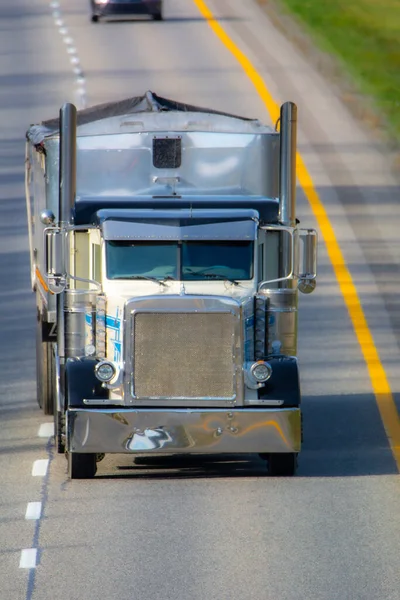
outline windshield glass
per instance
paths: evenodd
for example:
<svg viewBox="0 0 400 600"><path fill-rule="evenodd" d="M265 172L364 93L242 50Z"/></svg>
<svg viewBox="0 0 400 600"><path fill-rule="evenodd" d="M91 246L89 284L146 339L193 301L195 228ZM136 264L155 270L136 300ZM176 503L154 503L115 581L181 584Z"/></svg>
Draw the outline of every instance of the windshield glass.
<svg viewBox="0 0 400 600"><path fill-rule="evenodd" d="M107 241L106 246L106 260L107 278L114 279L145 278L191 280L229 279L234 280L248 280L253 278L253 242L199 242L195 241L181 242L155 242Z"/></svg>
<svg viewBox="0 0 400 600"><path fill-rule="evenodd" d="M248 280L252 278L253 251L253 242L186 242L182 244L182 280L201 280L213 278L226 278L236 280Z"/></svg>
<svg viewBox="0 0 400 600"><path fill-rule="evenodd" d="M106 259L107 277L110 279L127 279L140 276L145 277L153 277L161 280L167 277L177 278L178 252L178 248L177 243L159 242L155 243L122 241L110 241L106 243Z"/></svg>

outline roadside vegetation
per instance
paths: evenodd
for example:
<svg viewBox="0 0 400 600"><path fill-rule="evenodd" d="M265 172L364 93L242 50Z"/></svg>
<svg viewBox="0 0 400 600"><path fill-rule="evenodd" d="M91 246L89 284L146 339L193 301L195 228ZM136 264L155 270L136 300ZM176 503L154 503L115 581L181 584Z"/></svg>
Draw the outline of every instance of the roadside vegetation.
<svg viewBox="0 0 400 600"><path fill-rule="evenodd" d="M274 0L278 6L292 13L303 25L315 43L323 50L337 57L344 65L355 85L361 93L369 96L386 122L389 134L400 143L400 0ZM259 0L260 4L269 5L271 0Z"/></svg>

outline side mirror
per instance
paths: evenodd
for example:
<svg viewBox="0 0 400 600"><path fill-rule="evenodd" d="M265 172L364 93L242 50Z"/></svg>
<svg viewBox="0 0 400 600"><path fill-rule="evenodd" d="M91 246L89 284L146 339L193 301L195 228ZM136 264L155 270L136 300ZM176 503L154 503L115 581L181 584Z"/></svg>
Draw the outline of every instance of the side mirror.
<svg viewBox="0 0 400 600"><path fill-rule="evenodd" d="M298 285L299 291L306 294L313 292L316 286L317 266L317 232L313 229L299 229L299 262Z"/></svg>
<svg viewBox="0 0 400 600"><path fill-rule="evenodd" d="M44 259L46 274L50 291L55 294L60 293L65 289L66 283L65 252L65 233L58 228L52 227L44 229Z"/></svg>
<svg viewBox="0 0 400 600"><path fill-rule="evenodd" d="M259 291L264 289L272 284L291 280L295 274L296 240L295 235L295 231L292 227L280 225L266 225L259 228L266 231L271 240L273 236L279 236L276 240L276 245L281 253L280 276L276 278L267 280L261 281L258 288Z"/></svg>

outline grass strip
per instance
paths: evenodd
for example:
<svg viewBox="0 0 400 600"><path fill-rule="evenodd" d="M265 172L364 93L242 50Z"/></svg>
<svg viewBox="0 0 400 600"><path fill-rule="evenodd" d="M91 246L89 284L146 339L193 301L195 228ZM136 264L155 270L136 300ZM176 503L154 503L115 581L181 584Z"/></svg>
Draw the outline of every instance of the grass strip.
<svg viewBox="0 0 400 600"><path fill-rule="evenodd" d="M336 56L345 66L360 92L371 97L376 107L382 114L389 127L388 134L400 143L400 0L277 0L278 4L300 20L315 43L324 51ZM269 4L265 0L259 4Z"/></svg>

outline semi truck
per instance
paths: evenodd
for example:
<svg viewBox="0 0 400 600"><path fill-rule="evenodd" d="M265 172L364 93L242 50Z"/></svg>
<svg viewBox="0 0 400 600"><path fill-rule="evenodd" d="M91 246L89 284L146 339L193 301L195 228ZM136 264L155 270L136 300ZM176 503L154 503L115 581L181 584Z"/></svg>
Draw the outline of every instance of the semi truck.
<svg viewBox="0 0 400 600"><path fill-rule="evenodd" d="M56 452L66 455L69 479L94 478L98 463L107 453L138 455L225 455L256 454L265 460L265 473L275 476L294 476L302 443L302 414L297 352L298 292L311 293L316 286L317 234L313 228L301 228L296 215L296 146L297 106L292 102L283 103L276 126L225 112L194 106L150 93L79 110L71 102L64 103L56 117L30 126L26 135L25 183L32 287L36 300L37 400L45 415L53 415Z"/></svg>

